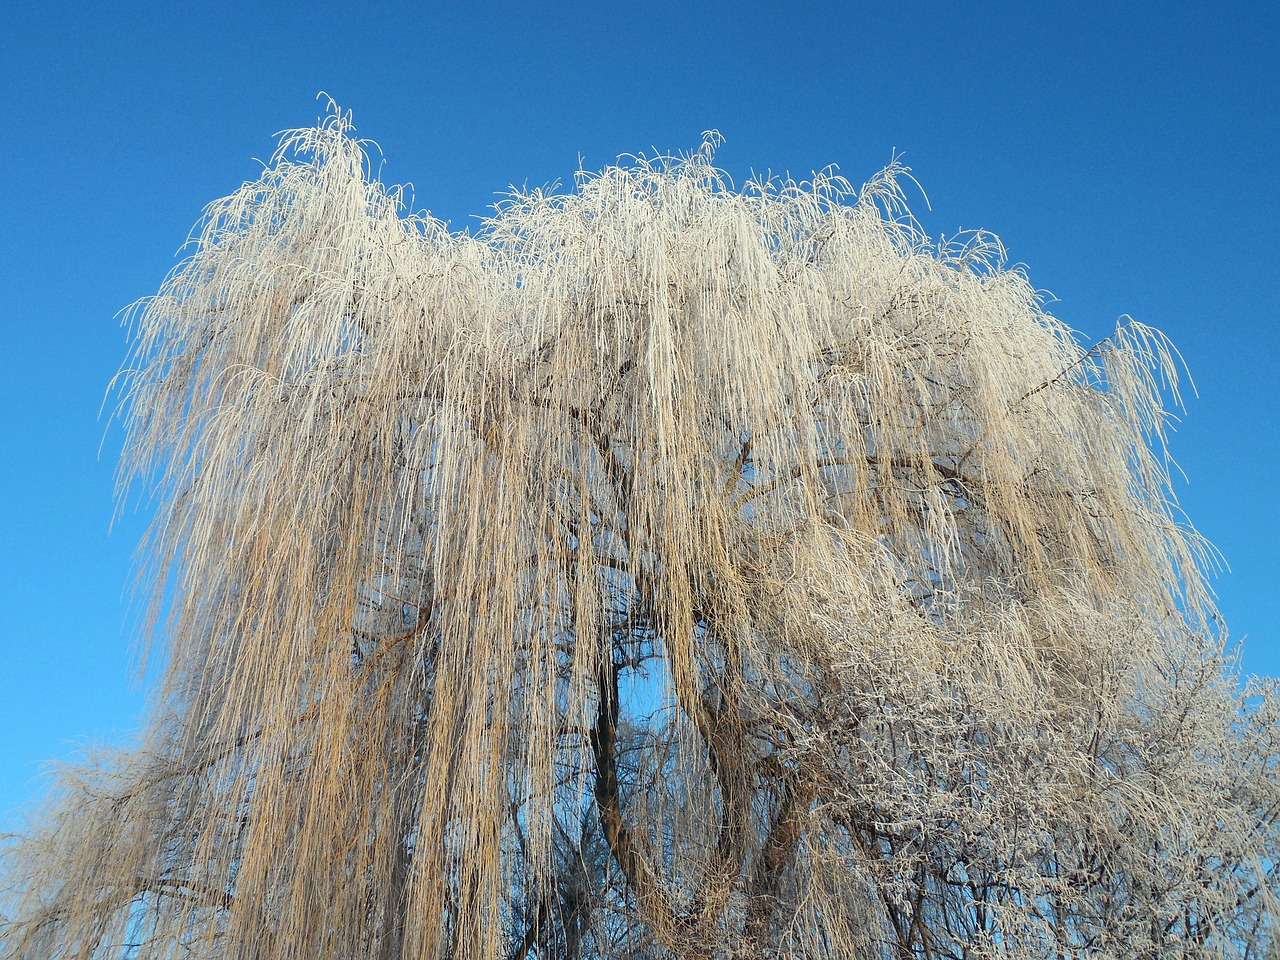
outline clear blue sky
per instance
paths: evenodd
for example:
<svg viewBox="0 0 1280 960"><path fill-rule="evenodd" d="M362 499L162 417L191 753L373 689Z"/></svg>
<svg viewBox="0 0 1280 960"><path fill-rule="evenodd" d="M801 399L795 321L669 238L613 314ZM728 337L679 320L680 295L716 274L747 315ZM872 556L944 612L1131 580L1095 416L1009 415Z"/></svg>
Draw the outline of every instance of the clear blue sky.
<svg viewBox="0 0 1280 960"><path fill-rule="evenodd" d="M76 742L128 737L144 701L130 681L127 581L146 506L109 529L118 434L97 417L105 388L126 350L116 312L157 287L204 205L256 175L277 131L316 120L321 89L353 111L358 132L383 146L385 181L414 183L416 204L465 227L510 183L569 181L579 161L598 169L621 153L694 148L707 127L726 135L717 160L740 181L751 169L804 174L832 163L859 183L902 150L933 205L916 204L931 232L984 226L997 232L1037 285L1060 298L1052 309L1091 342L1108 334L1121 313L1163 328L1183 351L1200 390L1172 444L1190 480L1179 492L1190 518L1219 546L1233 568L1215 583L1248 672L1280 674L1280 497L1276 496L1280 275L1280 72L1274 46L1280 23L1269 4L633 3L84 3L10 1L0 28L0 95L7 133L0 166L0 305L7 359L0 385L0 815L33 798L41 762L67 755Z"/></svg>

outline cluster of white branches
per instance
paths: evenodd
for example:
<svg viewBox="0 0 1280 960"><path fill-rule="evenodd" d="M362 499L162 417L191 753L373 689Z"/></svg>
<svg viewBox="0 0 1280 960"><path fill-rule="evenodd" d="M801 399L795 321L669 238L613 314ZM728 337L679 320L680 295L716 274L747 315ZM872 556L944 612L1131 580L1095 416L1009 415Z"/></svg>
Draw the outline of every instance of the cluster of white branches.
<svg viewBox="0 0 1280 960"><path fill-rule="evenodd" d="M1163 395L1177 396L1177 366L1162 335L1131 320L1090 350L1050 315L992 237L932 246L907 213L894 165L857 192L835 176L732 187L712 164L713 138L689 157L634 160L579 179L572 193L516 193L473 237L403 211L400 194L377 182L345 116L335 112L317 127L287 134L261 178L208 208L192 254L131 316L134 352L122 378L127 438L122 484L146 483L159 507L146 549L169 672L143 747L64 774L54 802L4 857L0 958L95 958L881 958L1274 957L1280 805L1280 696L1266 683L1238 689L1203 574L1207 548L1179 518L1170 484Z"/></svg>

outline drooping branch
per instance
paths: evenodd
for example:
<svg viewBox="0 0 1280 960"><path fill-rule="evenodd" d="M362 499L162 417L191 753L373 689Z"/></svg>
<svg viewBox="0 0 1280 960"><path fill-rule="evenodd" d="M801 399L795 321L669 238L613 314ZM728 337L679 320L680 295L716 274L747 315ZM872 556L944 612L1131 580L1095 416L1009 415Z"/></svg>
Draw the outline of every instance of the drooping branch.
<svg viewBox="0 0 1280 960"><path fill-rule="evenodd" d="M608 652L602 656L597 675L599 701L595 723L590 736L595 772L594 796L604 835L612 855L657 936L679 954L683 948L687 924L645 856L625 819L618 775L617 740L620 705L618 683L620 668L616 662L610 641Z"/></svg>

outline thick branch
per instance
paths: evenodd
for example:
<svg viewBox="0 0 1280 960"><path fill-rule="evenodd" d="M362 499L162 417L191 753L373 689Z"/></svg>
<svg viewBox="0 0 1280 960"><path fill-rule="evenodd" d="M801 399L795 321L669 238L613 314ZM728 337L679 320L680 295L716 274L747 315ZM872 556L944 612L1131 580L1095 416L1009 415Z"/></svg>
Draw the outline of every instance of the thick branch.
<svg viewBox="0 0 1280 960"><path fill-rule="evenodd" d="M602 657L597 675L599 702L595 727L591 730L591 743L595 765L596 779L594 794L606 841L613 857L636 896L642 912L649 921L655 934L678 953L679 932L685 924L652 868L641 852L622 814L616 758L619 699L618 686L619 670L611 647L606 656Z"/></svg>
<svg viewBox="0 0 1280 960"><path fill-rule="evenodd" d="M814 798L815 788L810 782L798 783L789 778L784 784L783 797L761 853L756 863L749 882L744 937L750 943L761 946L778 905L778 894L784 870L793 858L804 831L805 815Z"/></svg>

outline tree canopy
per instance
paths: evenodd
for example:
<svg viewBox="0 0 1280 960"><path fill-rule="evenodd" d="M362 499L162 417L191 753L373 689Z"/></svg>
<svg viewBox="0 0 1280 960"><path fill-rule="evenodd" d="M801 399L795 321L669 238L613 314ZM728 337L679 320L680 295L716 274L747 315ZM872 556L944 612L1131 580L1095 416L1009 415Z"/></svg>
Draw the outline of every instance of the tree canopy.
<svg viewBox="0 0 1280 960"><path fill-rule="evenodd" d="M558 191L513 192L473 236L404 209L402 194L378 182L346 116L336 111L316 127L287 133L260 178L207 208L191 254L130 316L134 350L119 380L126 438L121 484L148 490L157 509L144 554L168 670L142 745L65 771L49 808L4 854L2 958L477 958L853 958L1274 957L1280 832L1280 698L1271 682L1237 683L1205 576L1210 550L1177 511L1165 441L1165 397L1178 402L1178 358L1162 334L1130 319L1090 348L1054 317L990 234L932 242L906 210L897 163L857 190L834 174L733 185L713 164L714 134L689 156L630 159Z"/></svg>

